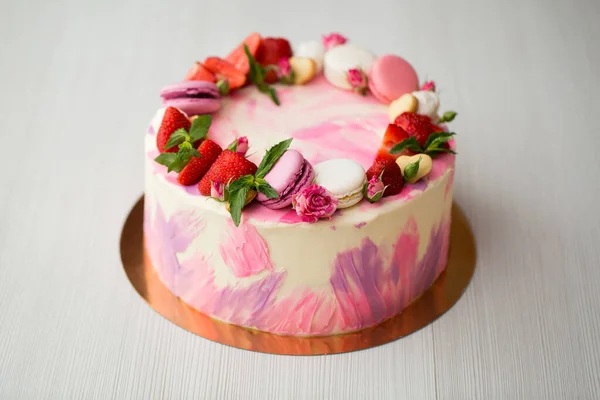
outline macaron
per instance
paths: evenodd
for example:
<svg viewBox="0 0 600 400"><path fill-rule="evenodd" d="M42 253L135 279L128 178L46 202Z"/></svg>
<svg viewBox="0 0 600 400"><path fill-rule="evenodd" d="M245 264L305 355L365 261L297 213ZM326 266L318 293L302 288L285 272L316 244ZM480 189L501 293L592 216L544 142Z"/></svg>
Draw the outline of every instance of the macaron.
<svg viewBox="0 0 600 400"><path fill-rule="evenodd" d="M357 46L350 44L345 44L334 47L325 53L324 60L324 74L329 83L341 89L351 90L352 88L347 79L347 74L348 70L358 68L366 72L370 70L375 57L372 53Z"/></svg>
<svg viewBox="0 0 600 400"><path fill-rule="evenodd" d="M369 89L377 99L386 104L390 103L404 94L418 90L418 79L417 74L413 67L405 60L399 56L391 55L385 55L378 58L373 62L368 74L368 79Z"/></svg>
<svg viewBox="0 0 600 400"><path fill-rule="evenodd" d="M221 100L218 88L215 83L203 81L184 81L169 85L163 88L160 93L165 107L171 106L180 109L190 116L196 115L209 114L218 110L221 106Z"/></svg>
<svg viewBox="0 0 600 400"><path fill-rule="evenodd" d="M325 48L321 42L315 41L307 41L299 44L294 50L294 56L299 57L304 57L313 59L315 61L317 68L317 73L321 72L323 68L323 63L325 52Z"/></svg>
<svg viewBox="0 0 600 400"><path fill-rule="evenodd" d="M292 203L292 196L312 184L315 174L312 166L297 150L287 150L279 159L264 178L274 190L278 193L279 197L274 199L270 199L262 193L258 194L257 199L263 206L273 209L278 209L290 206Z"/></svg>
<svg viewBox="0 0 600 400"><path fill-rule="evenodd" d="M356 204L362 200L363 196L363 188L366 181L366 174L362 165L351 159L339 158L325 161L315 165L315 183L325 188L335 196L338 200L338 208L347 208Z"/></svg>

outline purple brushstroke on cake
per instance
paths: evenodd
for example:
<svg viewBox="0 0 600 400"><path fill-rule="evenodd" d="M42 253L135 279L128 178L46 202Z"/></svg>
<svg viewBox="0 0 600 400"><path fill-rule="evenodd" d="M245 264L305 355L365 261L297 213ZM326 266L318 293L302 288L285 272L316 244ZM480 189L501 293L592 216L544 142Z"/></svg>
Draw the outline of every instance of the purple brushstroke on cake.
<svg viewBox="0 0 600 400"><path fill-rule="evenodd" d="M337 332L346 332L374 325L399 313L430 286L445 267L448 248L449 217L432 230L427 250L421 260L417 261L417 255L420 239L415 221L410 219L394 244L391 260L384 259L382 250L368 238L363 239L360 246L339 253L335 259L329 284L318 288L298 288L283 296L277 296L286 276L285 271L276 271L267 253L263 255L272 269L262 269L260 279L251 281L241 278L233 285L220 286L216 284L210 262L198 253L180 262L176 253L184 253L188 246L204 227L204 223L192 213L177 213L168 221L158 206L153 221L149 220L147 210L145 230L148 251L159 276L166 286L184 301L200 311L217 319L236 324L282 334L307 335L322 335ZM249 241L260 248L251 250L260 254L262 245Z"/></svg>
<svg viewBox="0 0 600 400"><path fill-rule="evenodd" d="M367 223L363 221L364 222L361 222L357 224L354 225L355 228L359 229L365 226Z"/></svg>

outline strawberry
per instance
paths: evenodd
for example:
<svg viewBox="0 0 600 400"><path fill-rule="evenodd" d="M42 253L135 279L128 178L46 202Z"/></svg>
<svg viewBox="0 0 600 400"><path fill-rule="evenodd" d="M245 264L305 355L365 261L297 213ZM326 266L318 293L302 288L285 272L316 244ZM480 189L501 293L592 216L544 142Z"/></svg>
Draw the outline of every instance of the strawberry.
<svg viewBox="0 0 600 400"><path fill-rule="evenodd" d="M213 141L206 139L200 145L197 150L201 157L202 158L192 157L179 174L177 178L178 182L183 185L192 185L198 183L203 176L205 175L222 151L221 147Z"/></svg>
<svg viewBox="0 0 600 400"><path fill-rule="evenodd" d="M381 180L385 186L387 186L383 194L383 197L399 194L402 189L404 184L402 173L395 160L389 160L381 159L375 161L373 165L366 171L367 179L370 180L373 176L378 177L383 173Z"/></svg>
<svg viewBox="0 0 600 400"><path fill-rule="evenodd" d="M277 38L269 37L262 40L256 54L256 59L262 66L277 65L280 59L292 57L293 54L289 41L283 38ZM267 73L265 80L268 83L273 83L277 81L277 76L276 71L272 70Z"/></svg>
<svg viewBox="0 0 600 400"><path fill-rule="evenodd" d="M209 57L204 62L204 67L214 74L215 74L218 80L228 80L229 88L232 90L242 87L246 81L246 74L238 69L231 63L223 59L216 57Z"/></svg>
<svg viewBox="0 0 600 400"><path fill-rule="evenodd" d="M206 196L210 195L211 187L211 182L218 182L226 184L245 175L254 175L257 170L257 166L243 156L227 149L221 152L221 153L201 180L198 187L201 194Z"/></svg>
<svg viewBox="0 0 600 400"><path fill-rule="evenodd" d="M166 151L169 152L177 152L179 147L175 146L165 150L165 146L174 132L182 128L189 132L191 124L188 118L180 111L176 108L172 107L168 107L165 112L162 122L156 136L157 146L158 150L162 153Z"/></svg>
<svg viewBox="0 0 600 400"><path fill-rule="evenodd" d="M244 50L244 44L247 45L250 52L255 57L262 40L261 36L257 33L253 33L246 37L243 42L225 57L225 60L233 65L244 74L248 74L250 68L249 66L249 62Z"/></svg>
<svg viewBox="0 0 600 400"><path fill-rule="evenodd" d="M430 135L435 132L441 131L442 129L434 125L429 117L425 115L420 115L413 112L404 112L395 119L394 124L400 126L407 132L409 136L414 137L423 148L429 136Z"/></svg>
<svg viewBox="0 0 600 400"><path fill-rule="evenodd" d="M188 72L184 79L185 80L194 80L199 81L216 82L216 76L210 71L200 62L196 62L192 68Z"/></svg>

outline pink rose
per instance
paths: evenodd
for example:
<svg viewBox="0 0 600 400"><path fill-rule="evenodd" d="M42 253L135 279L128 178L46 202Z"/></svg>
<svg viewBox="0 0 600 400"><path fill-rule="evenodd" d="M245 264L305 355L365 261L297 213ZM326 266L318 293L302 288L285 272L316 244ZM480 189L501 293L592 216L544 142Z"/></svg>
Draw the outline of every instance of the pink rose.
<svg viewBox="0 0 600 400"><path fill-rule="evenodd" d="M293 206L303 222L313 223L323 218L330 219L334 212L336 211L338 202L334 196L323 187L316 184L313 184L293 196Z"/></svg>
<svg viewBox="0 0 600 400"><path fill-rule="evenodd" d="M211 191L210 196L218 200L223 201L225 200L225 185L219 182L211 182Z"/></svg>
<svg viewBox="0 0 600 400"><path fill-rule="evenodd" d="M351 85L355 92L365 95L368 87L367 76L361 68L355 68L348 70L347 75L347 82Z"/></svg>
<svg viewBox="0 0 600 400"><path fill-rule="evenodd" d="M436 88L435 83L434 81L428 81L424 83L420 90L423 91L431 91L435 92Z"/></svg>
<svg viewBox="0 0 600 400"><path fill-rule="evenodd" d="M278 65L277 74L281 81L282 80L290 79L292 72L291 66L289 62L289 58L285 57L284 57L279 60Z"/></svg>
<svg viewBox="0 0 600 400"><path fill-rule="evenodd" d="M347 42L347 38L342 35L338 33L330 33L332 34L322 36L322 40L324 47L328 50L336 46L344 44Z"/></svg>
<svg viewBox="0 0 600 400"><path fill-rule="evenodd" d="M369 202L373 203L379 201L382 197L386 187L384 185L380 176L373 175L366 185L365 190L365 196Z"/></svg>
<svg viewBox="0 0 600 400"><path fill-rule="evenodd" d="M249 148L249 142L247 137L243 136L239 138L238 137L237 144L236 153L241 154L239 155L245 156Z"/></svg>

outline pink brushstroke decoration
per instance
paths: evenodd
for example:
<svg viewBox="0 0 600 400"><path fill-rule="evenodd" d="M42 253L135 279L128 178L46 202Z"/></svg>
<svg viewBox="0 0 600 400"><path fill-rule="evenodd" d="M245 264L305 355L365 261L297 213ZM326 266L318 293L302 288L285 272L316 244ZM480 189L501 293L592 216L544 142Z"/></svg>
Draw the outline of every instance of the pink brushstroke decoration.
<svg viewBox="0 0 600 400"><path fill-rule="evenodd" d="M241 234L230 232L232 243L253 243L231 262L241 264L234 267L243 273L256 270L251 266L243 264L254 257L265 257L266 273L261 279L250 282L240 279L236 284L220 287L216 284L210 261L198 253L180 261L178 254L184 253L192 241L204 228L204 223L192 213L177 213L167 221L161 209L157 206L154 220L149 219L149 209L146 210L145 232L148 251L158 275L168 288L188 304L207 315L226 322L281 334L304 335L322 335L352 331L372 326L398 314L427 289L445 268L449 242L449 217L432 230L427 250L421 260L417 260L420 239L415 220L409 220L394 245L391 259L382 255L387 253L366 237L358 247L339 253L333 263L329 284L315 289L299 288L284 296L277 295L286 277L285 271L275 271L263 241L255 230L236 229Z"/></svg>
<svg viewBox="0 0 600 400"><path fill-rule="evenodd" d="M232 221L228 219L228 233L219 246L220 252L224 262L231 270L236 277L245 277L253 275L264 270L273 271L273 266L266 243L264 241L253 225L244 223L237 228Z"/></svg>

